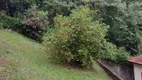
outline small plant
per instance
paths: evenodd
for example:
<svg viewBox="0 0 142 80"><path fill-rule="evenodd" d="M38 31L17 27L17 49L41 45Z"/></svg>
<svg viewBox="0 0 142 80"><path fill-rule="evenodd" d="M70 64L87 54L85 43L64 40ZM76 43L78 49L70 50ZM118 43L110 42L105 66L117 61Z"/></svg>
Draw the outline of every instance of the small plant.
<svg viewBox="0 0 142 80"><path fill-rule="evenodd" d="M40 11L36 10L36 6L33 6L33 7L27 10L26 13L24 21L24 25L21 30L22 33L27 36L31 38L36 40L41 41L41 39L43 35L44 31L45 33L48 27L48 19L47 15L48 13L44 11Z"/></svg>
<svg viewBox="0 0 142 80"><path fill-rule="evenodd" d="M112 62L117 63L121 63L127 61L130 56L128 52L126 52L125 48L121 48L117 49L117 47L111 43L107 42L106 42L104 46L104 49L101 51L103 51L102 58L105 59L106 59Z"/></svg>
<svg viewBox="0 0 142 80"><path fill-rule="evenodd" d="M3 23L0 22L0 29L2 29Z"/></svg>

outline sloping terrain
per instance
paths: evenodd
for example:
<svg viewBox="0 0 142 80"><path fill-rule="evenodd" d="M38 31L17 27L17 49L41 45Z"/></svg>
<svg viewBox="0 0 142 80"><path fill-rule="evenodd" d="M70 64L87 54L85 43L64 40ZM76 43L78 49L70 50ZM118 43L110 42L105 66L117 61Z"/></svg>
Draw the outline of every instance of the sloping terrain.
<svg viewBox="0 0 142 80"><path fill-rule="evenodd" d="M15 32L8 32L4 30L0 30L0 80L110 80L110 79L102 69L94 62L94 70L86 70L78 68L72 68L69 66L62 65L56 64L50 61L49 57L50 57L48 53L44 52L43 46L42 45L19 34Z"/></svg>

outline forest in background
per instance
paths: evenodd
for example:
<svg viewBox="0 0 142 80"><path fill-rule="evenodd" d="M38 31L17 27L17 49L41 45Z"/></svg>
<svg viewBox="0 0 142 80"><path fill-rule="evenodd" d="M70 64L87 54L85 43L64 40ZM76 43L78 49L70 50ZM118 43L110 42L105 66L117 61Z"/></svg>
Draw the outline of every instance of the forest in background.
<svg viewBox="0 0 142 80"><path fill-rule="evenodd" d="M126 61L130 56L141 54L142 50L142 12L142 0L0 0L0 29L11 29L20 33L43 44L48 47L47 49L47 53L51 53L53 59L62 62L76 62L86 67L90 67L91 65L92 59L107 59L114 62L119 63Z"/></svg>

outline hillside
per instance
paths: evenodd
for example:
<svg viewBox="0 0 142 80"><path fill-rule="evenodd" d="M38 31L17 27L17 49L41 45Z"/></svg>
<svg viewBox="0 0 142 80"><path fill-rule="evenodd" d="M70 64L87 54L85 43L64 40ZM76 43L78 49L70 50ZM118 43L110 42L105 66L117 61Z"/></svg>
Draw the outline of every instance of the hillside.
<svg viewBox="0 0 142 80"><path fill-rule="evenodd" d="M49 59L49 54L46 53L40 49L44 47L42 45L19 34L15 32L8 32L4 30L0 30L0 80L110 80L108 76L106 74L97 64L98 63L94 63L94 70L86 70L79 68L73 68L69 66L63 65L65 66L52 63Z"/></svg>

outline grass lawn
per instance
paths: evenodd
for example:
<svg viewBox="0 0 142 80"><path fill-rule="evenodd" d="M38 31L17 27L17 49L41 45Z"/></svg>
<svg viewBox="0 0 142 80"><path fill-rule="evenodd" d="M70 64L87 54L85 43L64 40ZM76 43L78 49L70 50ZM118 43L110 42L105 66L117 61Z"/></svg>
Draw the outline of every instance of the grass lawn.
<svg viewBox="0 0 142 80"><path fill-rule="evenodd" d="M75 68L72 68L68 66L65 66L53 63L49 60L50 55L42 50L40 48L44 47L42 45L23 36L15 32L9 32L2 30L0 30L0 80L111 80L106 74L98 65L98 64L94 62L94 70L87 70Z"/></svg>

